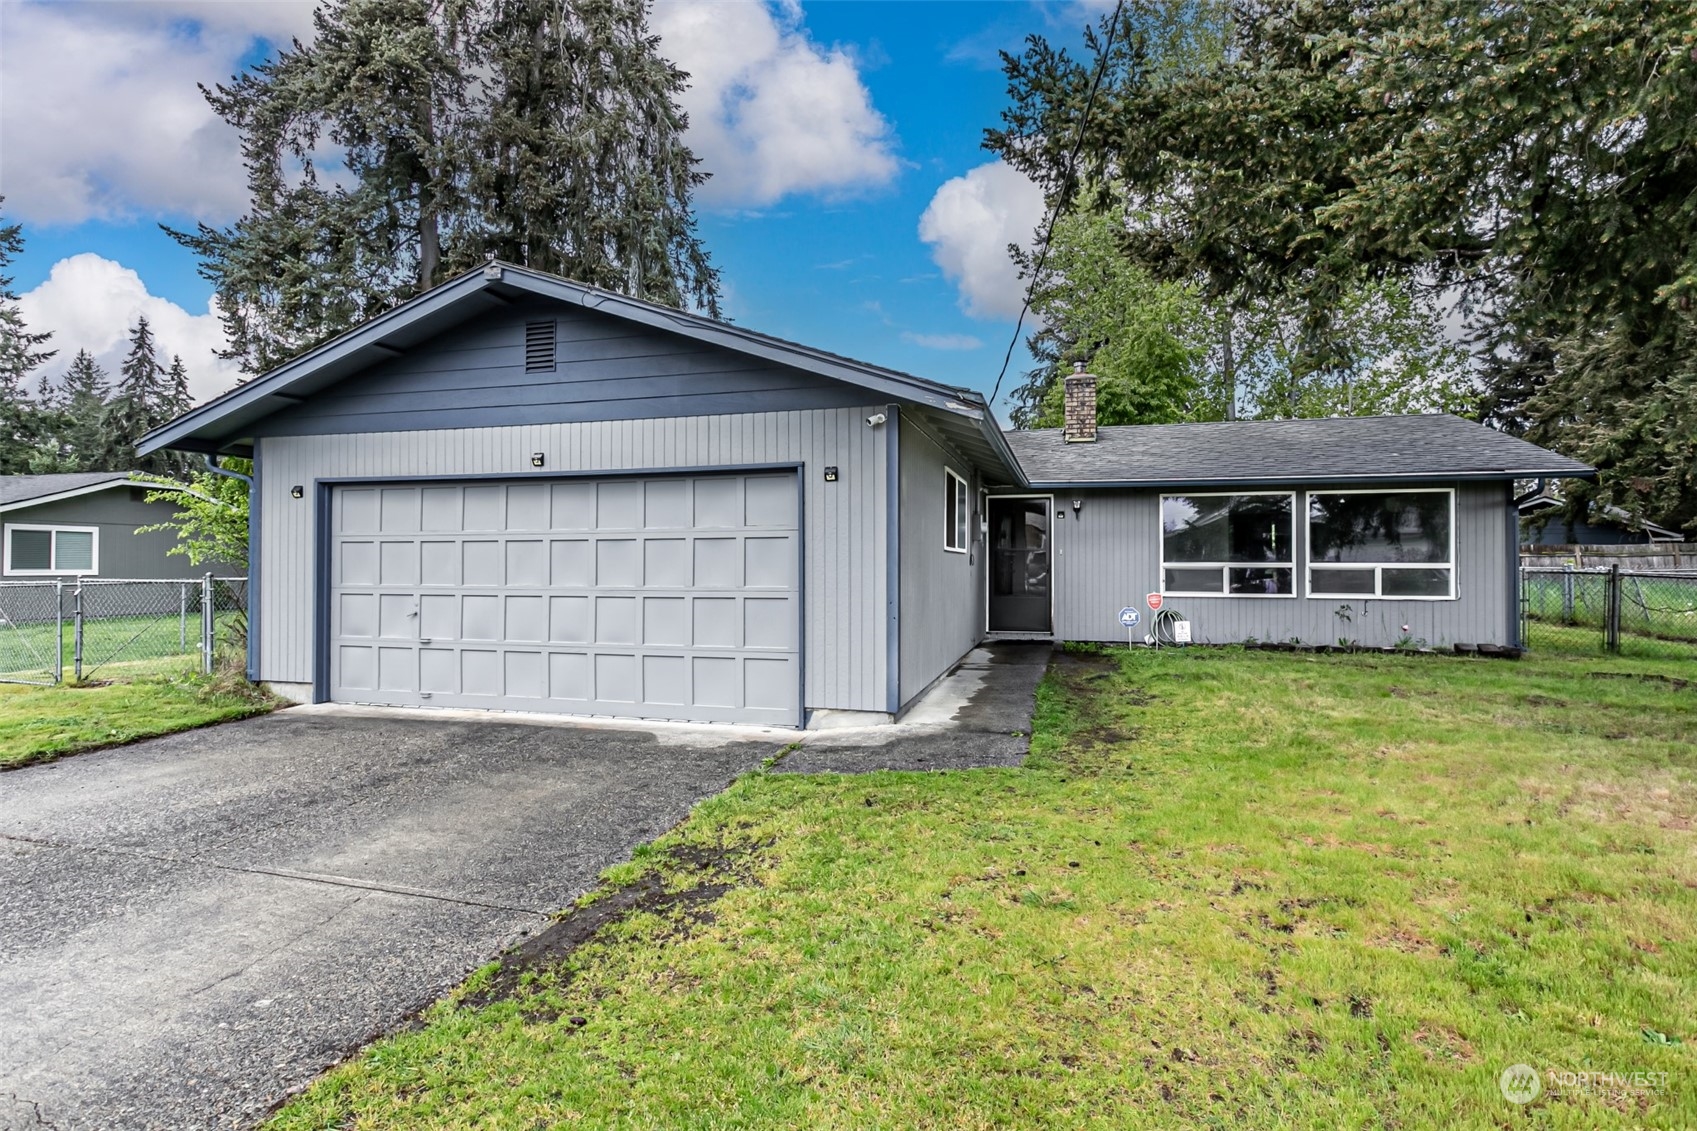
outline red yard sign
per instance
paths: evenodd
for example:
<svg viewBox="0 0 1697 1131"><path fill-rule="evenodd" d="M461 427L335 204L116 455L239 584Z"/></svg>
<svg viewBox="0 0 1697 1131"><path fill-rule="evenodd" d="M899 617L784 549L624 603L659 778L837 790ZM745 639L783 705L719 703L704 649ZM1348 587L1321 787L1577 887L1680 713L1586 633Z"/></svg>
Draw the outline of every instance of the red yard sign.
<svg viewBox="0 0 1697 1131"><path fill-rule="evenodd" d="M1162 608L1163 600L1162 593L1149 593L1146 598L1147 605L1151 611L1158 611Z"/></svg>

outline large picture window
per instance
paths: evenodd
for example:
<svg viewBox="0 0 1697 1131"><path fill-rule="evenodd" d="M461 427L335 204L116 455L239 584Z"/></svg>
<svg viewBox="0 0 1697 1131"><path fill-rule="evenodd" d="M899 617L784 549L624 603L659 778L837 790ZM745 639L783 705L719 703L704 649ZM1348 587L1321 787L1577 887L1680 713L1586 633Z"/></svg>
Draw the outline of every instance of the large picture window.
<svg viewBox="0 0 1697 1131"><path fill-rule="evenodd" d="M1294 495L1288 494L1223 494L1167 495L1161 497L1163 592L1175 595L1293 596L1293 523Z"/></svg>
<svg viewBox="0 0 1697 1131"><path fill-rule="evenodd" d="M1387 492L1354 491L1310 494L1308 498L1309 597L1377 597L1407 599L1450 599L1454 597L1453 490L1440 489Z"/></svg>
<svg viewBox="0 0 1697 1131"><path fill-rule="evenodd" d="M98 571L98 529L91 527L57 527L18 525L7 525L4 534L4 572L9 575L92 575Z"/></svg>
<svg viewBox="0 0 1697 1131"><path fill-rule="evenodd" d="M971 507L966 480L949 469L945 467L945 547L947 551L964 553L968 550Z"/></svg>

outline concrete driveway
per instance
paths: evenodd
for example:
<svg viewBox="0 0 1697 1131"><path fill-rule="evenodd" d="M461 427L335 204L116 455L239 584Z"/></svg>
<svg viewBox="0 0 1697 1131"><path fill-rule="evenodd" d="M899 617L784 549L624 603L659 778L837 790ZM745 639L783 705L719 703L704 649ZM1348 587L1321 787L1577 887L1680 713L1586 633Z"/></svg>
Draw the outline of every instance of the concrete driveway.
<svg viewBox="0 0 1697 1131"><path fill-rule="evenodd" d="M784 736L605 729L292 709L279 714L0 775L0 1128L51 1126L64 1131L243 1126L363 1041L395 1026L588 888L600 870L680 819L694 803L782 748Z"/></svg>

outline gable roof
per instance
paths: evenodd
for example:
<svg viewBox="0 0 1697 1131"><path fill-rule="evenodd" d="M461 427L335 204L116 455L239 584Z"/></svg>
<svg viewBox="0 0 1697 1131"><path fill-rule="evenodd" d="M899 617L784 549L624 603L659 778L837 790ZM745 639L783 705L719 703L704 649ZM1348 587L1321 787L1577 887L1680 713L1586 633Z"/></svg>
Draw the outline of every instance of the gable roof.
<svg viewBox="0 0 1697 1131"><path fill-rule="evenodd" d="M258 421L376 363L398 355L478 315L499 309L523 294L539 295L866 389L879 401L894 401L915 406L954 443L983 466L1002 469L1009 481L1017 481L1019 469L982 394L858 361L684 311L658 305L506 263L493 262L447 282L194 409L139 439L136 450L143 455L165 448L213 453L249 454L249 431Z"/></svg>
<svg viewBox="0 0 1697 1131"><path fill-rule="evenodd" d="M128 484L131 478L129 472L89 472L57 474L0 476L0 510L12 510L77 496Z"/></svg>
<svg viewBox="0 0 1697 1131"><path fill-rule="evenodd" d="M1061 429L1010 431L1006 435L1032 487L1117 486L1275 485L1311 482L1422 480L1499 480L1545 476L1589 478L1595 474L1591 467L1477 423L1447 414L1436 415L1241 421L1210 423L1100 427L1097 443L1066 443Z"/></svg>

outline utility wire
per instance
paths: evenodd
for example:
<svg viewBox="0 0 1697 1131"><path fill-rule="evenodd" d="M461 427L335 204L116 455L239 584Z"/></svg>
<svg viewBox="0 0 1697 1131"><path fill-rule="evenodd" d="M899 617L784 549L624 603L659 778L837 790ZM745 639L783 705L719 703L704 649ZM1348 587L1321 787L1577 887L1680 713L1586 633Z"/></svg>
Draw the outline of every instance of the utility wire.
<svg viewBox="0 0 1697 1131"><path fill-rule="evenodd" d="M1075 175L1076 163L1081 150L1086 126L1090 118L1098 91L1103 80L1125 0L1117 0L1083 111L1054 207L1047 218L1034 267L1024 297L1014 332L1007 348L989 403L992 412L1013 353L1019 342L1034 291L1047 257L1054 227L1058 221L1062 202Z"/></svg>

